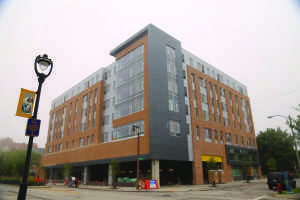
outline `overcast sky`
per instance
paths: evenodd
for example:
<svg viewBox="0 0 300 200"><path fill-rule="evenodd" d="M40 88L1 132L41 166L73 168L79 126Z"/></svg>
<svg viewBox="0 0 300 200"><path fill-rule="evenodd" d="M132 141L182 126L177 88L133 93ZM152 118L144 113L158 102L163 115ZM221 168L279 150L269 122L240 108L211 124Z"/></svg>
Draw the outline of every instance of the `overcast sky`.
<svg viewBox="0 0 300 200"><path fill-rule="evenodd" d="M52 74L45 82L42 89L38 118L42 120L40 136L33 141L44 147L47 135L51 100L98 69L114 62L114 58L109 55L109 51L150 23L158 27L181 41L182 47L226 73L247 86L251 103L256 133L267 128L275 128L279 126L286 130L285 120L280 118L267 119L267 115L282 114L280 115L296 114L292 108L300 103L300 1L294 0L247 1L189 0L182 1L166 0L137 1L127 0L112 1L102 0L28 0L24 1L12 0L0 0L0 85L1 93L0 116L0 137L10 137L19 142L28 142L28 137L24 136L27 119L15 116L19 96L20 88L36 90L38 85L33 65L36 55L47 53L54 61L54 68Z"/></svg>

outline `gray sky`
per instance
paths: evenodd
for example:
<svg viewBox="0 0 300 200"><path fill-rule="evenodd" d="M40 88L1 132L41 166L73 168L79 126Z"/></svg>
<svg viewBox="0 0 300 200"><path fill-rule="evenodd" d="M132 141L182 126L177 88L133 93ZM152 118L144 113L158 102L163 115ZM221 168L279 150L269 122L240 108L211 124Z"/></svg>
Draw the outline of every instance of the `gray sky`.
<svg viewBox="0 0 300 200"><path fill-rule="evenodd" d="M183 42L181 46L246 85L250 97L256 133L267 128L281 127L287 129L284 119L279 118L267 119L266 116L276 114L286 115L295 113L291 107L300 104L300 55L300 0L278 0L220 1L214 0L206 1L198 0L194 1L154 0L149 1L135 0L120 1L94 0L28 0L24 1L12 0L0 0L0 87L2 94L0 109L0 137L11 137L18 142L28 142L28 138L24 136L27 119L15 116L19 96L20 88L36 90L38 85L33 66L35 57L39 54L47 53L54 61L54 68L52 74L44 83L40 102L38 118L42 120L40 136L33 141L44 147L46 140L51 100L98 69L107 66L115 60L109 54L110 50L147 25L151 23Z"/></svg>

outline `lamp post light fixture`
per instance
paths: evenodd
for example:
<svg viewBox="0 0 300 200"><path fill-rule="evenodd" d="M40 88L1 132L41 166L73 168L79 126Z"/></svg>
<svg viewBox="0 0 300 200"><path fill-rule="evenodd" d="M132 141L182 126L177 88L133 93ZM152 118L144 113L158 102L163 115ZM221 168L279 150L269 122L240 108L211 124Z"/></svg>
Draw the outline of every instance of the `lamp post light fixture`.
<svg viewBox="0 0 300 200"><path fill-rule="evenodd" d="M139 142L139 138L140 126L134 125L132 126L132 130L135 134L137 131L137 141L138 139L137 144L137 171L136 178L137 176L136 181L136 188L138 191L139 187L139 160L140 154L139 145L140 147Z"/></svg>
<svg viewBox="0 0 300 200"><path fill-rule="evenodd" d="M291 130L291 132L295 142L295 148L297 161L298 169L300 168L300 161L298 153L298 150L297 139L294 133L292 123L292 119L290 115L289 116L279 115L274 115L270 116L267 116L268 120L269 119L276 117L280 117L286 119Z"/></svg>
<svg viewBox="0 0 300 200"><path fill-rule="evenodd" d="M36 92L36 100L34 108L33 116L30 118L34 119L37 119L37 115L38 111L39 103L40 96L42 85L46 78L51 74L53 66L53 64L52 60L48 58L49 57L45 54L42 56L38 55L35 60L34 66L35 72L38 78L38 89ZM22 182L20 185L18 196L17 200L26 200L27 186L27 181L30 163L32 149L33 139L34 136L29 136L29 140L27 150L26 157Z"/></svg>

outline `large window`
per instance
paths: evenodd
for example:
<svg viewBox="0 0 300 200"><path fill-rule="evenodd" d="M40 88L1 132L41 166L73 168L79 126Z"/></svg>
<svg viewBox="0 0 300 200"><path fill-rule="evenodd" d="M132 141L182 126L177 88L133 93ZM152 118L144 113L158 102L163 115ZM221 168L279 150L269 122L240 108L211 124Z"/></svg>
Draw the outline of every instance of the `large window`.
<svg viewBox="0 0 300 200"><path fill-rule="evenodd" d="M61 121L60 136L60 138L63 138L64 131L64 127L66 112L66 107L63 107L63 109Z"/></svg>
<svg viewBox="0 0 300 200"><path fill-rule="evenodd" d="M217 130L214 131L215 137L215 143L218 144L218 134Z"/></svg>
<svg viewBox="0 0 300 200"><path fill-rule="evenodd" d="M132 137L137 136L137 132L139 131L139 135L144 135L144 120L139 120L141 121L138 121L124 125L114 128L113 135L113 140L125 139L128 138ZM135 133L132 129L134 125L139 127L139 129L136 129Z"/></svg>
<svg viewBox="0 0 300 200"><path fill-rule="evenodd" d="M88 96L86 95L84 96L83 97L82 111L81 122L80 130L81 132L84 131L86 129L86 125L87 111L87 98Z"/></svg>
<svg viewBox="0 0 300 200"><path fill-rule="evenodd" d="M226 144L231 144L232 143L231 140L231 134L230 133L226 133Z"/></svg>
<svg viewBox="0 0 300 200"><path fill-rule="evenodd" d="M55 117L55 113L53 112L52 114L50 126L50 136L49 141L51 142L53 137L54 127Z"/></svg>
<svg viewBox="0 0 300 200"><path fill-rule="evenodd" d="M245 129L246 132L249 132L248 116L247 114L246 107L245 99L243 98L241 98L242 107L242 111L244 119Z"/></svg>
<svg viewBox="0 0 300 200"><path fill-rule="evenodd" d="M227 105L226 96L225 89L221 87L220 88L221 103L222 107L223 115L224 126L228 126L229 128L229 121L228 112Z"/></svg>
<svg viewBox="0 0 300 200"><path fill-rule="evenodd" d="M88 118L88 128L90 128L92 115L92 111L91 113L92 108L93 98L92 99L93 95L92 97L92 92L90 92L89 99L90 99L89 102L89 106L88 113L89 111Z"/></svg>
<svg viewBox="0 0 300 200"><path fill-rule="evenodd" d="M212 140L211 129L205 128L204 129L205 142L212 142Z"/></svg>
<svg viewBox="0 0 300 200"><path fill-rule="evenodd" d="M213 118L213 122L216 122L215 109L214 99L213 92L212 84L210 82L209 84L210 92L211 106L212 114Z"/></svg>
<svg viewBox="0 0 300 200"><path fill-rule="evenodd" d="M196 126L196 137L198 141L200 138L199 126Z"/></svg>
<svg viewBox="0 0 300 200"><path fill-rule="evenodd" d="M139 111L144 110L144 45L141 45L118 60L116 64L116 81L115 88L117 96L115 98L115 119L134 113Z"/></svg>
<svg viewBox="0 0 300 200"><path fill-rule="evenodd" d="M69 117L68 124L68 128L67 132L68 136L69 136L71 124L72 108L72 103L70 103Z"/></svg>
<svg viewBox="0 0 300 200"><path fill-rule="evenodd" d="M203 115L203 120L208 121L210 120L209 115L209 111L208 100L206 84L206 80L202 78L199 78L200 88L201 99Z"/></svg>
<svg viewBox="0 0 300 200"><path fill-rule="evenodd" d="M178 112L179 112L178 97L177 75L177 74L175 62L175 51L172 47L166 46L167 62L168 81L168 91L169 95L168 97L169 107L169 111Z"/></svg>
<svg viewBox="0 0 300 200"><path fill-rule="evenodd" d="M85 140L83 136L81 139L80 137L79 143L79 147L83 147L84 145L84 140Z"/></svg>
<svg viewBox="0 0 300 200"><path fill-rule="evenodd" d="M179 136L181 135L180 130L180 123L178 121L170 120L168 121L168 125L171 137L172 136Z"/></svg>
<svg viewBox="0 0 300 200"><path fill-rule="evenodd" d="M97 101L97 89L96 87L94 94L95 92L94 97L94 107L93 122L93 129L95 127L96 115Z"/></svg>
<svg viewBox="0 0 300 200"><path fill-rule="evenodd" d="M73 133L75 134L76 132L76 125L77 121L75 120L77 120L77 116L78 104L78 100L76 100L75 109L74 123Z"/></svg>
<svg viewBox="0 0 300 200"><path fill-rule="evenodd" d="M249 138L247 138L247 146L248 148L252 148L251 139Z"/></svg>

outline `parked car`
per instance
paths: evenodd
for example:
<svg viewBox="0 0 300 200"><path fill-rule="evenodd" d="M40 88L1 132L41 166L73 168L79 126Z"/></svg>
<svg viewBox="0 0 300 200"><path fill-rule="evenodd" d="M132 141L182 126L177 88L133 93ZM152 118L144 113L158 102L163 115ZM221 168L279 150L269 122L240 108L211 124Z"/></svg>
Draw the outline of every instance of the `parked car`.
<svg viewBox="0 0 300 200"><path fill-rule="evenodd" d="M286 190L285 179L284 181L284 176L283 172L271 172L268 174L267 181L267 182L269 189L273 189L274 187L278 188L277 187L280 182L282 190ZM289 180L289 184L291 188L296 188L296 180L295 182L293 174L289 173L288 174Z"/></svg>

